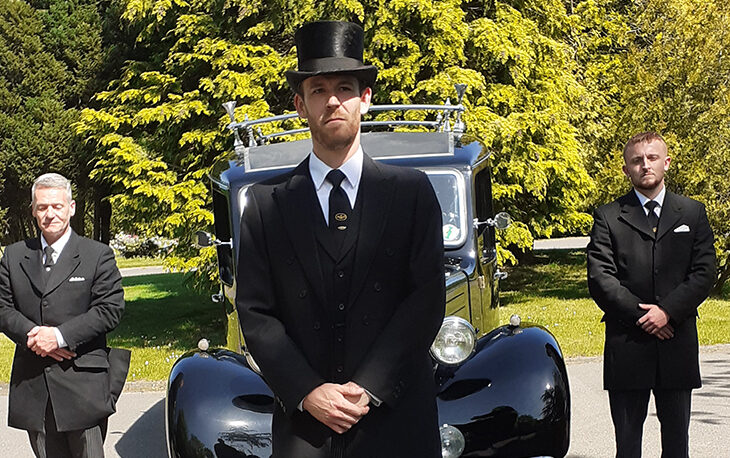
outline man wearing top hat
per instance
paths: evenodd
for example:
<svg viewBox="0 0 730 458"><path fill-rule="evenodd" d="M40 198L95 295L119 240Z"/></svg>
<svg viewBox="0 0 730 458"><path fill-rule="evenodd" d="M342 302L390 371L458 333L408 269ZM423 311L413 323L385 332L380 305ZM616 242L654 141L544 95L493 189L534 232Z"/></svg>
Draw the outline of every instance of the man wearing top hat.
<svg viewBox="0 0 730 458"><path fill-rule="evenodd" d="M294 102L298 113L309 122L313 152L291 172L249 188L241 226L237 303L246 343L277 399L272 424L274 457L441 457L432 365L428 350L442 322L445 303L441 214L436 196L424 172L376 163L360 147L360 116L368 110L377 69L363 64L363 30L355 24L342 22L314 22L305 25L295 33L299 70L286 72L287 81L295 92Z"/></svg>

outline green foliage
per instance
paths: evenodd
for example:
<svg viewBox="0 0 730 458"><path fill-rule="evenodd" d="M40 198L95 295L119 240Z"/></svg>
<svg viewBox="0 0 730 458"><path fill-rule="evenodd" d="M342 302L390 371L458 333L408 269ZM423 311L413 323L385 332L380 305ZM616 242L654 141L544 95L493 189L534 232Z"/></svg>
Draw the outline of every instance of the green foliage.
<svg viewBox="0 0 730 458"><path fill-rule="evenodd" d="M181 241L167 264L177 268L196 267L211 259L210 253L191 249L191 233L211 224L210 197L203 178L213 164L227 157L232 137L223 129L228 121L220 107L227 100L237 100L236 119L260 117L292 110L291 93L284 80L284 71L297 65L292 33L304 22L317 19L344 19L361 23L366 31L366 60L380 68L374 99L375 103L432 103L455 97L454 83L467 83L468 127L494 153L495 195L499 207L511 212L517 223L503 234L502 244L527 249L533 237L586 231L591 218L580 209L592 186L583 166L583 152L573 120L581 106L574 102L585 91L575 78L569 47L560 41L568 16L560 1L542 0L519 6L503 2L487 4L449 0L434 2L422 0L394 1L222 1L218 0L152 1L128 0L121 16L129 28L139 31L135 41L148 52L126 62L119 78L95 96L100 108L83 110L75 132L90 142L98 153L92 178L110 184L118 229L141 234L156 234ZM501 251L504 258L514 259L508 251ZM203 270L203 275L214 274L214 269Z"/></svg>
<svg viewBox="0 0 730 458"><path fill-rule="evenodd" d="M30 187L34 178L43 172L56 171L75 177L78 164L75 152L76 143L69 126L77 119L77 111L65 107L61 91L69 82L70 76L64 64L55 58L43 44L44 29L41 15L21 1L0 0L0 156L3 166L0 170L0 214L7 214L0 229L0 238L8 243L28 236L33 232L29 217Z"/></svg>
<svg viewBox="0 0 730 458"><path fill-rule="evenodd" d="M730 9L725 1L713 0L704 3L701 9L689 0L644 0L624 9L621 5L605 1L602 6L584 7L582 18L594 17L594 31L606 32L583 47L587 62L586 79L602 93L604 98L600 105L607 107L600 132L605 140L591 143L602 147L593 153L588 168L596 180L598 191L591 202L597 205L628 191L629 185L620 170L622 146L631 135L652 129L661 132L668 142L672 162L667 178L669 189L699 200L706 204L711 224L715 233L720 275L715 291L719 292L730 274L728 255L730 251L730 183L724 172L730 164L727 152L730 145L730 126L727 122L729 109L727 76L730 72L730 61L726 55L730 43ZM607 52L602 55L593 51L595 43L602 43ZM612 68L613 73L602 74Z"/></svg>

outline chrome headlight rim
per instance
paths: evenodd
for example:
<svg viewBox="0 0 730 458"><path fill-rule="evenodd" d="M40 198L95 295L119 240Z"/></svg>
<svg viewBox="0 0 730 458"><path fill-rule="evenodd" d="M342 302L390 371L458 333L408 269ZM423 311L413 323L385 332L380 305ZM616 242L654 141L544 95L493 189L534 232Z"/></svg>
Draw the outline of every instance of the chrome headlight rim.
<svg viewBox="0 0 730 458"><path fill-rule="evenodd" d="M465 448L466 442L464 435L458 428L448 424L444 424L439 429L441 445L442 455L443 458L453 458L461 456Z"/></svg>
<svg viewBox="0 0 730 458"><path fill-rule="evenodd" d="M443 321L440 329L430 348L430 353L433 359L440 365L451 367L459 366L469 359L475 352L477 340L476 332L473 326L466 319L456 316L447 316ZM438 343L444 341L445 333L454 333L457 331L464 333L467 337L470 348L457 358L448 360L443 358L444 348L439 348Z"/></svg>

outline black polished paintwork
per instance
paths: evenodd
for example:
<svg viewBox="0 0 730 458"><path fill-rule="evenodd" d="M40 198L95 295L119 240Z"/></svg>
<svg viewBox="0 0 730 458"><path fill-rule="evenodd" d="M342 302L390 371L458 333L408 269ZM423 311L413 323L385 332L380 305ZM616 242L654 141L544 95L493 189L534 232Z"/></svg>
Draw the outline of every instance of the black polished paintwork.
<svg viewBox="0 0 730 458"><path fill-rule="evenodd" d="M460 429L468 442L463 457L482 457L565 456L569 441L570 398L567 375L560 350L553 336L539 326L514 327L503 326L480 338L474 356L457 368L437 367L435 373L440 424L448 423ZM270 425L274 402L273 395L260 376L250 370L243 356L226 350L187 353L173 367L168 388L167 411L170 445L173 457L270 457Z"/></svg>

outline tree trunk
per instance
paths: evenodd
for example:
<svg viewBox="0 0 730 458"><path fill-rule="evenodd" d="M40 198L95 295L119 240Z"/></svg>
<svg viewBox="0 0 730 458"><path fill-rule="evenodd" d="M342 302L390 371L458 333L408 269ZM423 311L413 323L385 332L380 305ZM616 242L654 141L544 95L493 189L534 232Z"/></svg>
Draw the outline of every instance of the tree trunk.
<svg viewBox="0 0 730 458"><path fill-rule="evenodd" d="M86 202L86 198L81 196L77 196L75 200L76 205L76 209L74 217L72 217L70 224L72 228L77 234L81 236L85 236L85 224Z"/></svg>
<svg viewBox="0 0 730 458"><path fill-rule="evenodd" d="M108 194L105 188L104 190L98 190L95 196L94 207L94 239L108 245L110 241L110 223L112 210L110 203L107 198Z"/></svg>
<svg viewBox="0 0 730 458"><path fill-rule="evenodd" d="M719 275L711 291L711 296L720 296L722 292L724 285L730 278L730 262L729 262L719 269Z"/></svg>

